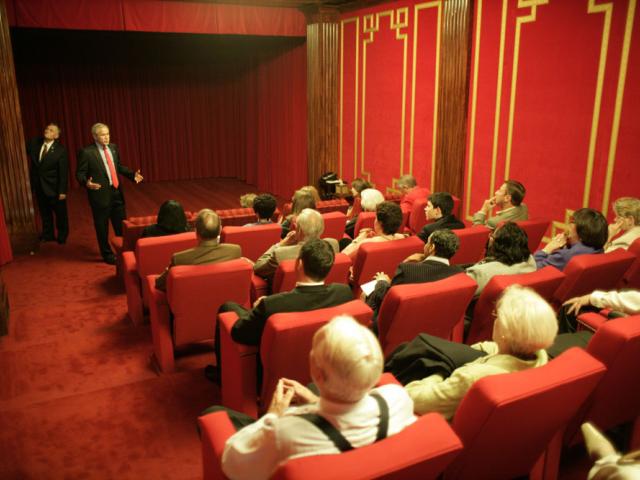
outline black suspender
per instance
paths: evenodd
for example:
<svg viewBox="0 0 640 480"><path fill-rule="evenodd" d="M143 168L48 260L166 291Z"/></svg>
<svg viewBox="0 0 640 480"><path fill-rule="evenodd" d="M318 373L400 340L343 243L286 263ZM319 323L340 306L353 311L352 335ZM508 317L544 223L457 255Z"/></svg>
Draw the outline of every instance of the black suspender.
<svg viewBox="0 0 640 480"><path fill-rule="evenodd" d="M311 413L298 415L313 424L327 436L341 452L346 452L354 448L344 436L328 421L320 415ZM379 441L386 438L388 431L389 415L388 406L385 400L376 391L370 394L375 399L378 404L380 412L380 419L375 442Z"/></svg>

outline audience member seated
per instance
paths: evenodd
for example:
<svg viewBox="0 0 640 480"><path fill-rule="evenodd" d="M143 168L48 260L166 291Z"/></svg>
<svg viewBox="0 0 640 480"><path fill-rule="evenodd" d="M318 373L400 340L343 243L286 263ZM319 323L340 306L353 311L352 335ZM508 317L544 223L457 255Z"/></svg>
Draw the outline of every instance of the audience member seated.
<svg viewBox="0 0 640 480"><path fill-rule="evenodd" d="M301 189L296 191L292 197L292 212L282 222L282 231L281 238L284 239L291 230L295 230L295 225L298 215L305 209L316 209L316 202L312 193L306 190Z"/></svg>
<svg viewBox="0 0 640 480"><path fill-rule="evenodd" d="M321 198L318 190L315 186L311 185L307 185L300 188L301 191L306 192L311 194L315 202L317 203L321 201Z"/></svg>
<svg viewBox="0 0 640 480"><path fill-rule="evenodd" d="M296 230L289 232L285 238L271 247L262 255L258 259L254 265L254 273L264 278L268 279L272 278L278 266L282 260L293 259L298 258L301 247L307 241L320 238L324 230L324 221L322 215L315 210L309 209L304 209L298 216L296 224ZM338 250L338 242L334 239L324 239L336 253Z"/></svg>
<svg viewBox="0 0 640 480"><path fill-rule="evenodd" d="M380 191L372 188L366 188L360 192L361 211L366 212L375 212L378 205L384 201L385 201L384 196ZM357 215L347 221L345 228L345 232L349 237L353 238L358 217Z"/></svg>
<svg viewBox="0 0 640 480"><path fill-rule="evenodd" d="M163 236L186 232L188 228L186 216L182 206L177 200L166 200L160 207L157 217L157 222L144 228L141 234L141 238Z"/></svg>
<svg viewBox="0 0 640 480"><path fill-rule="evenodd" d="M402 223L403 218L401 208L394 202L385 201L377 205L376 212L376 216L373 229L367 228L360 230L359 234L342 252L347 255L354 261L361 244L372 242L383 242L396 240L405 238L405 235L397 233Z"/></svg>
<svg viewBox="0 0 640 480"><path fill-rule="evenodd" d="M553 311L549 304L532 289L513 284L506 289L497 303L493 335L493 341L480 342L470 346L452 342L422 334L418 338L424 338L432 345L436 345L449 361L443 364L454 364L452 372L450 367L443 367L442 361L434 361L432 367L427 359L424 371L430 374L425 378L410 382L405 387L409 395L413 399L415 412L420 415L430 412L439 412L449 420L453 417L460 402L475 381L487 376L520 371L546 364L548 359L545 349L553 343L557 330L557 322Z"/></svg>
<svg viewBox="0 0 640 480"><path fill-rule="evenodd" d="M585 445L590 457L594 462L593 466L590 470L588 476L588 480L635 480L640 479L640 450L636 450L625 455L617 452L615 447L591 422L586 422L580 427L585 441Z"/></svg>
<svg viewBox="0 0 640 480"><path fill-rule="evenodd" d="M520 182L513 180L507 180L502 185L495 193L493 197L484 201L482 208L474 214L472 221L474 225L484 225L494 230L500 223L508 221L519 221L528 219L528 210L526 205L522 203L526 193L526 189ZM500 209L494 216L490 216L494 206Z"/></svg>
<svg viewBox="0 0 640 480"><path fill-rule="evenodd" d="M608 237L604 249L605 253L621 248L628 249L633 242L640 237L640 199L632 197L623 197L616 200L613 205L615 216L614 223L610 224L608 228Z"/></svg>
<svg viewBox="0 0 640 480"><path fill-rule="evenodd" d="M349 207L346 215L348 219L350 219L357 215L358 212L354 212L354 205L357 199L361 199L361 194L365 189L372 188L368 182L361 178L355 178L351 183L351 192L353 199L354 204Z"/></svg>
<svg viewBox="0 0 640 480"><path fill-rule="evenodd" d="M277 206L275 197L270 194L261 194L256 196L253 202L253 209L257 217L257 221L252 223L245 224L244 226L253 226L273 223L272 218Z"/></svg>
<svg viewBox="0 0 640 480"><path fill-rule="evenodd" d="M248 193L243 195L240 198L240 206L243 208L252 208L253 206L254 199L258 196L254 193Z"/></svg>
<svg viewBox="0 0 640 480"><path fill-rule="evenodd" d="M268 479L280 463L290 458L314 455L337 454L347 449L365 446L397 433L414 422L413 404L401 386L392 384L374 388L382 372L383 357L378 341L372 333L349 316L338 316L315 333L310 354L310 374L319 391L319 397L298 382L284 378L279 381L267 413L257 421L243 414L220 407L212 407L204 413L226 410L238 431L228 439L222 457L222 470L230 479ZM336 436L345 441L337 444Z"/></svg>
<svg viewBox="0 0 640 480"><path fill-rule="evenodd" d="M430 235L424 248L424 254L416 254L409 257L399 265L392 281L385 273L377 273L375 277L376 282L375 289L365 300L367 304L377 314L385 295L392 286L413 283L422 283L438 281L464 271L458 266L449 265L449 260L456 252L460 243L458 237L448 229L442 229L434 232Z"/></svg>
<svg viewBox="0 0 640 480"><path fill-rule="evenodd" d="M432 223L427 223L418 234L419 239L426 243L430 235L437 230L446 229L452 230L465 228L464 224L452 214L454 203L452 196L446 192L437 192L429 195L427 204L424 211L427 221L432 221Z"/></svg>
<svg viewBox="0 0 640 480"><path fill-rule="evenodd" d="M552 265L562 271L571 258L577 255L598 253L602 253L603 247L607 240L607 223L605 218L599 211L588 208L583 208L575 211L567 232L556 235L545 247L534 254L536 264L538 269L548 265Z"/></svg>
<svg viewBox="0 0 640 480"><path fill-rule="evenodd" d="M164 271L156 280L155 287L159 290L165 291L166 287L166 278L170 267L178 265L201 265L210 264L235 259L241 257L241 246L234 244L220 244L218 238L220 231L220 220L217 214L213 211L209 209L203 209L197 215L195 223L198 246L173 254L170 265Z"/></svg>
<svg viewBox="0 0 640 480"><path fill-rule="evenodd" d="M512 222L507 222L493 231L489 237L486 258L468 268L465 272L477 282L478 286L475 294L477 298L494 275L506 275L528 273L536 270L536 265L528 247L528 239L526 233L516 224Z"/></svg>
<svg viewBox="0 0 640 480"><path fill-rule="evenodd" d="M411 212L415 200L426 198L430 193L427 188L417 186L416 178L412 175L403 175L398 179L397 186L400 191L403 195L400 205L402 210Z"/></svg>

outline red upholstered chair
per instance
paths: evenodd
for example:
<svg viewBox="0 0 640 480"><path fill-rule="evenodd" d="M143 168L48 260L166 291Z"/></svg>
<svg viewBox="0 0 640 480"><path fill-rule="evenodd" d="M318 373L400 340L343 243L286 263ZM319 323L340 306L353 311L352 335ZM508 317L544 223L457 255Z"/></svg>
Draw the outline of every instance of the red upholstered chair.
<svg viewBox="0 0 640 480"><path fill-rule="evenodd" d="M346 221L346 216L343 212L339 211L332 211L334 212L323 213L322 215L324 222L324 230L321 238L333 238L337 240L341 239L344 234Z"/></svg>
<svg viewBox="0 0 640 480"><path fill-rule="evenodd" d="M555 292L565 278L564 274L554 267L548 266L537 271L518 275L499 275L492 278L482 292L475 306L470 328L465 343L469 344L492 339L495 305L500 295L508 286L516 284L532 288L546 300L551 303Z"/></svg>
<svg viewBox="0 0 640 480"><path fill-rule="evenodd" d="M356 217L358 214L362 212L361 199L359 196L353 199L353 203L351 212L350 213L349 219Z"/></svg>
<svg viewBox="0 0 640 480"><path fill-rule="evenodd" d="M259 351L258 348L239 344L231 339L231 330L237 318L237 314L230 312L217 315L220 326L222 401L223 405L255 417L267 406L279 378L284 377L294 379L304 384L310 382L308 358L313 335L320 327L339 314L349 314L365 325L370 325L373 314L372 310L359 299L338 306L306 312L281 313L271 316L267 321L263 334ZM262 388L260 398L261 405L257 405L258 393L256 389L256 370L258 353L262 362L263 370Z"/></svg>
<svg viewBox="0 0 640 480"><path fill-rule="evenodd" d="M257 221L257 217L253 209L254 208L235 208L231 209L215 210L219 217L223 226L240 226Z"/></svg>
<svg viewBox="0 0 640 480"><path fill-rule="evenodd" d="M220 243L230 243L237 244L241 246L243 256L255 262L269 247L280 241L280 236L282 230L280 224L269 224L254 226L241 227L237 226L226 226L222 228L220 239Z"/></svg>
<svg viewBox="0 0 640 480"><path fill-rule="evenodd" d="M603 254L580 255L572 258L564 269L565 279L554 294L553 303L558 309L562 303L570 298L590 293L596 290L614 290L625 273L636 259L635 255L621 249L609 253Z"/></svg>
<svg viewBox="0 0 640 480"><path fill-rule="evenodd" d="M295 260L283 260L279 265L274 275L272 287L272 293L276 293L289 291L295 288L296 281ZM351 260L346 254L338 253L335 257L334 263L325 281L326 284L335 283L349 284L349 270L352 264Z"/></svg>
<svg viewBox="0 0 640 480"><path fill-rule="evenodd" d="M324 200L316 203L316 209L321 213L326 213L333 212L337 211L346 214L349 207L349 203L344 199L340 198L341 199L336 199Z"/></svg>
<svg viewBox="0 0 640 480"><path fill-rule="evenodd" d="M408 229L411 234L416 234L421 231L423 227L427 224L426 216L424 211L428 201L426 197L423 199L417 199L414 203L408 218Z"/></svg>
<svg viewBox="0 0 640 480"><path fill-rule="evenodd" d="M586 349L591 355L603 363L607 368L606 374L583 409L577 414L567 430L565 437L565 443L575 443L581 439L580 426L584 421L590 421L603 431L628 422L633 422L633 431L629 450L640 449L640 377L640 315L609 320L600 327L591 339Z"/></svg>
<svg viewBox="0 0 640 480"><path fill-rule="evenodd" d="M439 281L434 282L393 286L386 294L380 309L378 317L378 329L380 341L385 357L402 342L410 341L420 333L425 333L460 342L462 338L464 313L477 287L477 283L466 274L462 273Z"/></svg>
<svg viewBox="0 0 640 480"><path fill-rule="evenodd" d="M366 228L373 228L376 217L376 212L361 212L358 216L354 229L354 238L357 237L361 229Z"/></svg>
<svg viewBox="0 0 640 480"><path fill-rule="evenodd" d="M533 252L537 251L542 239L550 224L550 220L544 219L529 219L529 220L514 222L519 226L527 233L529 250Z"/></svg>
<svg viewBox="0 0 640 480"><path fill-rule="evenodd" d="M462 229L452 230L453 233L457 235L460 240L460 247L450 261L451 264L459 265L460 264L472 264L477 262L483 258L488 237L491 231L486 226L475 226Z"/></svg>
<svg viewBox="0 0 640 480"><path fill-rule="evenodd" d="M624 275L621 283L619 288L631 288L635 289L640 290L640 239L636 239L629 247L628 252L634 254L636 258L631 266Z"/></svg>
<svg viewBox="0 0 640 480"><path fill-rule="evenodd" d="M385 200L386 201L391 201L395 203L400 204L401 201L404 195L405 194L399 193L386 193L388 194L384 194Z"/></svg>
<svg viewBox="0 0 640 480"><path fill-rule="evenodd" d="M134 250L136 242L141 235L145 227L156 222L156 216L147 216L145 217L131 217L128 219L123 220L122 231L122 237L115 236L110 238L109 241L111 246L114 251L116 259L116 271L118 275L122 276L122 256L123 252Z"/></svg>
<svg viewBox="0 0 640 480"><path fill-rule="evenodd" d="M174 348L193 343L212 339L214 334L217 311L225 301L233 301L249 308L249 287L252 269L249 263L241 259L237 259L208 265L178 266L171 268L167 278L167 294L154 288L157 275L151 275L146 278L150 295L150 314L154 356L162 372L170 372L175 371Z"/></svg>
<svg viewBox="0 0 640 480"><path fill-rule="evenodd" d="M361 480L377 478L418 479L425 480L436 479L463 448L462 444L451 428L441 416L436 414L421 416L417 421L400 432L379 442L340 454L308 456L290 460L280 465L271 478L286 480L315 480L337 478L353 480ZM221 461L225 442L235 431L226 412L218 412L198 418L201 433L202 445L203 475L204 480L226 479L221 469Z"/></svg>
<svg viewBox="0 0 640 480"><path fill-rule="evenodd" d="M358 249L353 268L353 278L354 292L359 295L360 285L372 280L376 272L383 272L392 278L397 268L398 264L410 255L416 253L421 253L424 249L424 244L418 237L414 236L403 239L384 242L374 242L362 244Z"/></svg>
<svg viewBox="0 0 640 480"><path fill-rule="evenodd" d="M531 473L530 478L556 478L563 429L593 391L605 373L605 366L586 352L578 348L572 348L544 366L509 374L495 375L483 378L474 383L461 402L451 425L462 440L465 447L462 453L445 472L445 478L502 479L510 479Z"/></svg>
<svg viewBox="0 0 640 480"><path fill-rule="evenodd" d="M123 252L123 269L126 294L127 298L128 314L135 325L143 322L144 312L144 307L148 307L148 291L145 280L147 275L160 274L169 264L174 253L194 247L197 243L195 232L188 232L180 234L160 237L140 238L136 245L135 252Z"/></svg>

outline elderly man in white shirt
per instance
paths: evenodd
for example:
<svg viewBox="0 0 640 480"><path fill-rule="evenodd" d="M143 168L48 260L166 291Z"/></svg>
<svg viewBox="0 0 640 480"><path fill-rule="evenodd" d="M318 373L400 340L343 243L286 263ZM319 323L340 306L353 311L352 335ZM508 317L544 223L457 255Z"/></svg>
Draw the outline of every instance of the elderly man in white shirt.
<svg viewBox="0 0 640 480"><path fill-rule="evenodd" d="M285 379L279 381L268 411L262 418L242 428L227 440L222 459L222 470L230 479L268 479L279 464L287 459L311 455L331 454L371 444L380 439L397 433L414 422L413 403L403 388L397 385L386 385L372 389L382 373L383 357L378 341L370 331L349 316L338 316L315 333L310 354L310 374L320 393L319 397L296 381ZM237 420L240 414L231 411L229 416ZM291 408L291 402L299 405Z"/></svg>

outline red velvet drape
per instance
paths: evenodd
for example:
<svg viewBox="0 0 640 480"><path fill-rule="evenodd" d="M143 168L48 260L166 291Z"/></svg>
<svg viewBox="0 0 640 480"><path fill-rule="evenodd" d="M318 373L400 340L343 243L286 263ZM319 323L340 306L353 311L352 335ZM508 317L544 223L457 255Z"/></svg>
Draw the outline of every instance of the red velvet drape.
<svg viewBox="0 0 640 480"><path fill-rule="evenodd" d="M72 187L78 149L91 142L90 126L98 120L110 125L113 142L119 145L124 163L133 168L140 168L147 181L171 180L213 177L235 177L256 185L262 190L286 197L306 181L306 47L301 39L91 32L14 31L13 36L17 77L26 136L39 135L47 121L58 121L63 131L61 140L69 150ZM56 54L40 57L42 43L55 44Z"/></svg>
<svg viewBox="0 0 640 480"><path fill-rule="evenodd" d="M0 198L0 265L4 265L4 264L9 262L13 259L11 246L7 228L6 225L2 201Z"/></svg>

